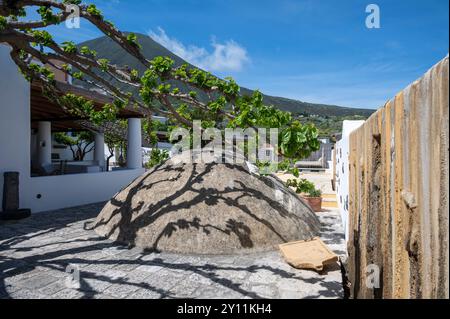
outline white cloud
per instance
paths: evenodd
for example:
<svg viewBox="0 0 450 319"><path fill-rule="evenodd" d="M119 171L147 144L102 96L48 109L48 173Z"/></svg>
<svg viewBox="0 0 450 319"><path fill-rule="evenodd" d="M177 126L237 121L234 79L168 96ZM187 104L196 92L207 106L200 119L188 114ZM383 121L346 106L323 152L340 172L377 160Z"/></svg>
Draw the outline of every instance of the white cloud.
<svg viewBox="0 0 450 319"><path fill-rule="evenodd" d="M219 43L213 38L211 45L214 51L210 53L207 49L193 45L189 45L187 46L175 38L172 38L168 36L164 29L158 27L158 32L149 31L149 36L175 54L192 64L200 68L213 72L233 71L237 72L242 70L246 63L250 61L247 50L233 40L229 40L223 43Z"/></svg>

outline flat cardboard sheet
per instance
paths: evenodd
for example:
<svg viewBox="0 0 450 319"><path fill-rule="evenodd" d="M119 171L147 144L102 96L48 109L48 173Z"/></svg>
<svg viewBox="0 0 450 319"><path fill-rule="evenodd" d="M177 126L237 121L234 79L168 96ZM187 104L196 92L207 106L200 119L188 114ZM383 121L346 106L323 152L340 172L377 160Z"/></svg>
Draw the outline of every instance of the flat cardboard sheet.
<svg viewBox="0 0 450 319"><path fill-rule="evenodd" d="M327 247L320 238L316 237L308 241L300 241L283 244L279 246L282 254L288 263L295 268L304 269L312 269L318 271L322 271L326 265L336 263L339 259L339 257Z"/></svg>

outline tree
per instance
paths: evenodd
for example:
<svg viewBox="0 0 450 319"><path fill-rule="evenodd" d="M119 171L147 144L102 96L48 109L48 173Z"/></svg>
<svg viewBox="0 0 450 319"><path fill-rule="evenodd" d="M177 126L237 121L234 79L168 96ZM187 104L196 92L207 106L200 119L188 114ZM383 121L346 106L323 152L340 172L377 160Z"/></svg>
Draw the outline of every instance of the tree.
<svg viewBox="0 0 450 319"><path fill-rule="evenodd" d="M311 125L303 125L292 118L291 114L263 104L262 94L257 91L251 96L240 96L240 88L232 78L219 79L210 73L187 65L174 67L174 61L167 57L159 57L149 60L143 55L135 34L126 34L118 30L111 22L107 21L95 5L82 4L80 0L10 0L0 2L0 42L6 42L12 47L11 56L26 78L30 81L40 82L46 95L72 114L85 118L98 125L115 119L121 109L133 109L150 118L155 114L165 116L187 128L193 128L193 120L203 120L203 128L213 127L250 128L279 128L279 153L283 156L293 158L305 157L320 147L316 128ZM87 47L78 48L73 41L57 43L48 31L48 27L62 24L71 14L73 5L78 6L81 18L93 24L96 28L114 41L144 66L147 70L142 74L126 66L113 65L109 60L98 58L96 52ZM46 65L50 66L102 90L114 98L114 102L106 105L100 110L96 110L92 102L80 96L63 92L56 84L54 74ZM36 7L41 20L33 21L27 19L27 8ZM130 89L124 90L117 87L111 79L127 85ZM198 97L201 91L209 98L204 102ZM139 97L131 93L132 89L139 90ZM59 66L54 60L62 61L65 65Z"/></svg>
<svg viewBox="0 0 450 319"><path fill-rule="evenodd" d="M86 155L91 152L94 148L94 134L89 131L83 131L79 132L75 132L70 134L64 133L55 133L55 140L56 142L69 147L72 152L74 161L83 161Z"/></svg>
<svg viewBox="0 0 450 319"><path fill-rule="evenodd" d="M111 132L105 132L105 142L108 148L109 154L106 160L106 171L109 171L110 164L110 160L115 154L115 149L118 148L123 149L125 148L124 144L126 143L126 140L119 135Z"/></svg>

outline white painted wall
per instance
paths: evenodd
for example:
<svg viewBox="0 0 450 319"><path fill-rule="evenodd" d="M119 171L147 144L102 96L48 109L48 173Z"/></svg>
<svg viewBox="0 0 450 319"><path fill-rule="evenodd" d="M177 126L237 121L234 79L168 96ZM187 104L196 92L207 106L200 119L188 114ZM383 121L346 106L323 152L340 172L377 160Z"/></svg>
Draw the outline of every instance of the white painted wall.
<svg viewBox="0 0 450 319"><path fill-rule="evenodd" d="M30 85L18 71L18 68L12 61L9 54L11 48L0 44L0 210L1 210L3 187L3 173L7 171L16 171L20 172L20 178L19 185L21 193L20 201L21 207L25 208L24 204L26 200L22 193L26 187L30 174L30 145L31 141L30 114Z"/></svg>
<svg viewBox="0 0 450 319"><path fill-rule="evenodd" d="M349 143L349 137L352 132L364 124L365 121L344 121L343 124L342 139L336 143L336 186L338 206L341 214L341 217L345 233L345 238L347 241L349 237L348 216L349 185L349 152L350 148Z"/></svg>
<svg viewBox="0 0 450 319"><path fill-rule="evenodd" d="M59 176L35 177L30 179L30 186L27 197L26 207L31 209L33 213L99 202L108 200L114 196L117 192L131 183L136 178L144 173L145 169L138 169L136 170L123 170L119 171L85 174L65 175Z"/></svg>
<svg viewBox="0 0 450 319"><path fill-rule="evenodd" d="M3 173L7 171L16 171L20 173L20 208L31 208L33 213L104 201L109 199L139 176L145 172L143 168L138 169L99 173L41 177L32 178L30 173L32 147L31 142L30 97L30 86L19 72L9 55L10 48L0 44L0 211L2 202L3 186ZM34 137L34 146L36 149L37 137Z"/></svg>

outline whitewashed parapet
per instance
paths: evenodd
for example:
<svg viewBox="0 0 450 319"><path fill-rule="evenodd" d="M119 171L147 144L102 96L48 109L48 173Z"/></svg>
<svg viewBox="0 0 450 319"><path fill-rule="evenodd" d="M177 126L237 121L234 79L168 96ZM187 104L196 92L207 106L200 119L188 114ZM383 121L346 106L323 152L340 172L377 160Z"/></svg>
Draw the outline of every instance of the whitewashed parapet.
<svg viewBox="0 0 450 319"><path fill-rule="evenodd" d="M349 192L349 137L351 132L352 132L364 124L364 121L344 121L343 124L342 139L336 143L336 183L337 199L345 234L345 238L347 241L349 236L348 231L349 227L348 226Z"/></svg>

